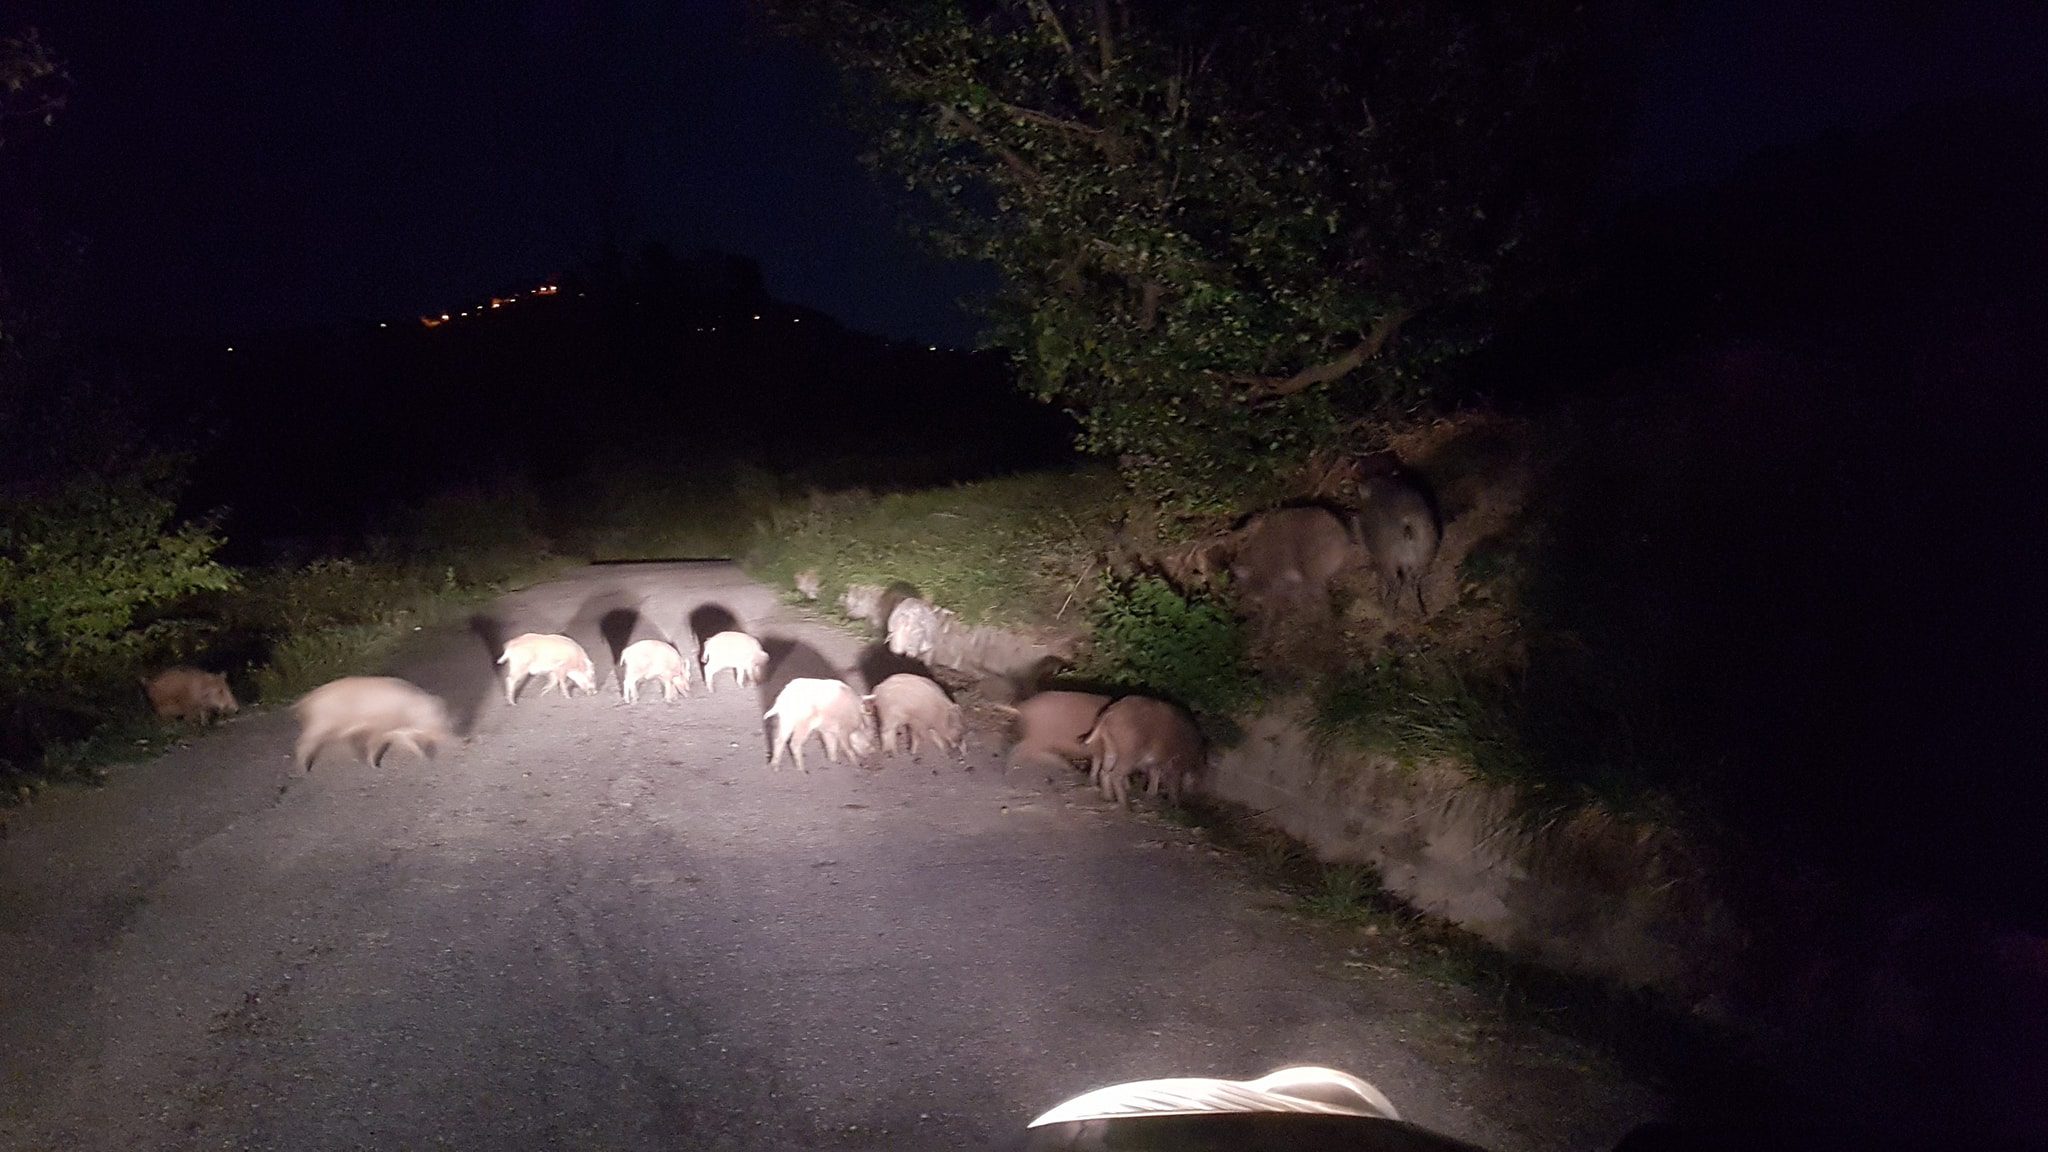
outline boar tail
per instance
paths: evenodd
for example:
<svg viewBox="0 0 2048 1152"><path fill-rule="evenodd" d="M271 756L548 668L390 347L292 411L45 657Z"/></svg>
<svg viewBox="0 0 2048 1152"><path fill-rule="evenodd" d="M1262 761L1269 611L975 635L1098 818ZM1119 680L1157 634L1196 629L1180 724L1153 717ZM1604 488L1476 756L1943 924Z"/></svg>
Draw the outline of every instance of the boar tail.
<svg viewBox="0 0 2048 1152"><path fill-rule="evenodd" d="M1081 739L1082 744L1093 747L1097 740L1101 723L1099 715L1088 731Z"/></svg>

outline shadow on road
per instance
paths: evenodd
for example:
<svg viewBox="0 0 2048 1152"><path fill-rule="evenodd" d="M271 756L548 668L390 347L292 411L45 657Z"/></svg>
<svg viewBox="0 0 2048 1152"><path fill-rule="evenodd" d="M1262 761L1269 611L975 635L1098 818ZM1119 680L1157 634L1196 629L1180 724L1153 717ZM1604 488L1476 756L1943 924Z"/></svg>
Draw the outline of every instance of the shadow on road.
<svg viewBox="0 0 2048 1152"><path fill-rule="evenodd" d="M476 721L486 699L500 689L501 677L497 662L509 637L507 625L495 616L479 612L468 619L468 629L478 640L483 652L480 660L462 662L459 672L452 665L438 686L421 685L436 691L449 704L457 735L465 737L473 733Z"/></svg>
<svg viewBox="0 0 2048 1152"><path fill-rule="evenodd" d="M801 678L843 679L840 673L823 654L809 644L782 637L762 637L761 643L769 658L767 670L757 688L761 711L765 713L772 708L776 697L793 680ZM762 721L763 747L769 748L772 731L771 721Z"/></svg>
<svg viewBox="0 0 2048 1152"><path fill-rule="evenodd" d="M558 631L572 638L597 662L597 655L608 652L612 657L610 667L598 670L597 682L601 687L609 676L616 679L617 656L632 639L632 632L640 625L639 597L628 590L613 587L599 590L587 597L572 617Z"/></svg>
<svg viewBox="0 0 2048 1152"><path fill-rule="evenodd" d="M923 661L893 652L884 641L875 641L864 648L858 657L857 668L868 692L872 692L881 681L892 675L907 673L934 679L931 668Z"/></svg>
<svg viewBox="0 0 2048 1152"><path fill-rule="evenodd" d="M739 623L734 613L721 604L707 602L694 608L689 612L686 624L688 634L693 637L700 653L705 640L722 632L739 630Z"/></svg>
<svg viewBox="0 0 2048 1152"><path fill-rule="evenodd" d="M603 613L597 626L610 651L611 663L615 666L621 662L624 650L636 639L634 633L641 623L642 615L637 606L616 608Z"/></svg>

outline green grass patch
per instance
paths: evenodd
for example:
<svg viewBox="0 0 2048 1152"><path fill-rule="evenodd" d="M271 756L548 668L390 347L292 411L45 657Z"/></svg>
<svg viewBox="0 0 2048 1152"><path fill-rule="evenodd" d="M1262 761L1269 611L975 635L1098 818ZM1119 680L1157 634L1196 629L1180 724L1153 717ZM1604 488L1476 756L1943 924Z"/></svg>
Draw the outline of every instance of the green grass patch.
<svg viewBox="0 0 2048 1152"><path fill-rule="evenodd" d="M1385 755L1404 765L1446 761L1466 770L1482 781L1512 787L1517 798L1517 817L1533 828L1591 806L1625 817L1677 818L1673 802L1640 772L1615 770L1607 760L1577 756L1536 716L1513 687L1474 676L1424 657L1387 654L1372 662L1354 664L1325 678L1317 687L1308 728L1324 749L1345 746Z"/></svg>
<svg viewBox="0 0 2048 1152"><path fill-rule="evenodd" d="M1121 488L1107 469L1023 474L922 491L882 494L856 490L816 494L776 505L761 525L744 561L748 571L768 584L788 589L797 573L814 569L821 577L824 599L833 603L847 585L908 583L923 597L975 623L1021 623L1075 615L1091 586L1097 551L1116 508Z"/></svg>
<svg viewBox="0 0 2048 1152"><path fill-rule="evenodd" d="M1200 716L1218 719L1234 718L1258 700L1259 680L1249 658L1245 628L1225 603L1196 593L1184 593L1159 577L1141 576L1105 580L1088 608L1094 643L1083 674L1105 683L1144 691L1175 700Z"/></svg>
<svg viewBox="0 0 2048 1152"><path fill-rule="evenodd" d="M1456 760L1483 778L1505 783L1530 783L1530 765L1523 753L1503 692L1475 682L1453 670L1424 668L1419 661L1386 654L1371 663L1354 664L1326 678L1318 689L1309 728L1326 745L1341 742L1384 754L1408 765L1433 760Z"/></svg>

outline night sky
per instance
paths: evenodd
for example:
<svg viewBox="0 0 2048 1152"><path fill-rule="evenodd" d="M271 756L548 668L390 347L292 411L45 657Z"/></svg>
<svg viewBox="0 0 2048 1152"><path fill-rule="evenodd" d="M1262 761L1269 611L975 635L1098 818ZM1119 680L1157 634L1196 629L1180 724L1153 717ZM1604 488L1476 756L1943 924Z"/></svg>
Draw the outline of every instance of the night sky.
<svg viewBox="0 0 2048 1152"><path fill-rule="evenodd" d="M234 0L210 3L0 3L0 29L34 23L70 63L77 90L56 128L0 150L0 193L38 205L44 224L91 240L86 315L94 320L227 340L254 330L327 320L403 318L438 311L550 277L608 233L727 248L759 257L771 292L887 335L963 344L975 323L954 301L990 286L985 272L937 263L896 222L900 200L858 166L859 142L839 118L837 81L819 58L752 25L740 0L415 4ZM1869 124L1920 100L2043 86L2048 5L2036 3L1792 3L1734 0L1667 21L1648 64L1634 148L1623 164L1624 189L1642 190L1719 175L1761 147L1795 142L1838 123Z"/></svg>

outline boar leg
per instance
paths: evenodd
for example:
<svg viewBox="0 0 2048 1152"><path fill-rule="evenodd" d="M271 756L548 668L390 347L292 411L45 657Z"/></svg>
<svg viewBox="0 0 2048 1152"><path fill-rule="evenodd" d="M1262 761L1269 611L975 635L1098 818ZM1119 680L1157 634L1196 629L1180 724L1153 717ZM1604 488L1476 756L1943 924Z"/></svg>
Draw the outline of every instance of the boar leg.
<svg viewBox="0 0 2048 1152"><path fill-rule="evenodd" d="M815 728L815 721L805 720L796 725L792 742L792 748L795 760L800 772L807 775L808 771L804 758L804 748L808 743L811 735Z"/></svg>
<svg viewBox="0 0 2048 1152"><path fill-rule="evenodd" d="M295 764L303 771L310 771L313 762L321 748L329 739L330 733L326 728L309 728L302 735L296 745L294 755Z"/></svg>

